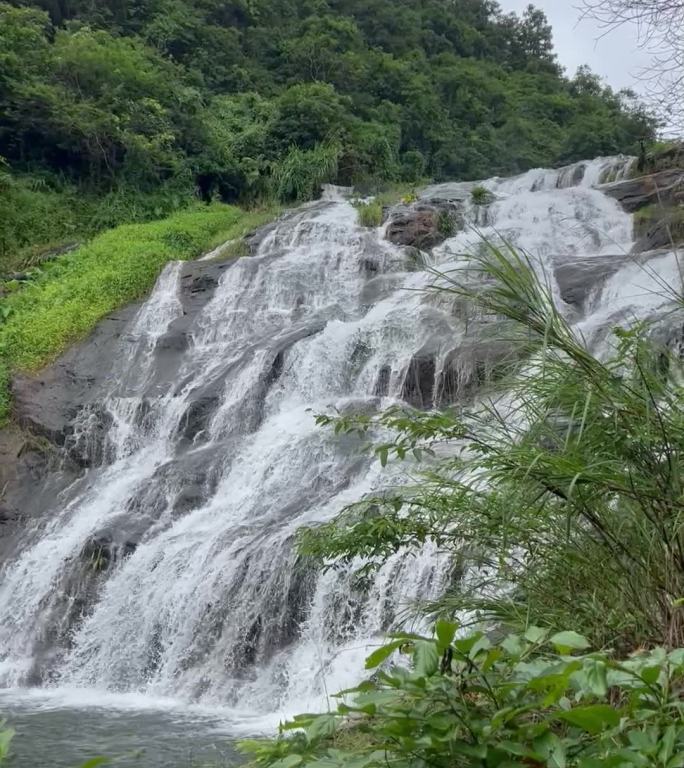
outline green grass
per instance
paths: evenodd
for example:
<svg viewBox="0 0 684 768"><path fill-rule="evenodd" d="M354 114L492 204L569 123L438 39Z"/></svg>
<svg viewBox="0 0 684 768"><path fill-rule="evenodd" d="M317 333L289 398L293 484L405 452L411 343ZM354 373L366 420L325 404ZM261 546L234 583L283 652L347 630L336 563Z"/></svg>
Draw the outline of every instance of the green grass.
<svg viewBox="0 0 684 768"><path fill-rule="evenodd" d="M382 204L376 200L369 202L359 202L355 204L358 214L359 222L361 226L371 228L379 227L382 222L383 208Z"/></svg>
<svg viewBox="0 0 684 768"><path fill-rule="evenodd" d="M84 243L96 235L121 224L152 221L170 215L193 204L193 185L174 180L154 191L142 191L128 187L121 187L102 194L69 185L54 177L45 178L10 174L0 167L0 276L22 271L40 264L50 252L67 245Z"/></svg>
<svg viewBox="0 0 684 768"><path fill-rule="evenodd" d="M208 207L200 205L162 220L140 224L122 225L95 237L91 242L68 254L45 265L35 279L2 299L0 334L0 421L6 421L10 412L9 378L12 371L35 371L55 358L70 344L86 336L103 317L117 308L144 296L149 292L162 268L169 261L196 258L221 242L241 237L248 231L272 217L276 210L247 212L232 206L214 204Z"/></svg>
<svg viewBox="0 0 684 768"><path fill-rule="evenodd" d="M487 205L493 202L493 196L491 192L482 185L474 187L471 191L472 202L476 205Z"/></svg>
<svg viewBox="0 0 684 768"><path fill-rule="evenodd" d="M407 205L417 201L416 185L400 184L383 184L379 186L367 186L361 185L359 192L366 193L373 198L370 202L355 201L354 206L358 209L359 222L361 226L372 228L379 227L382 223L384 207L402 203Z"/></svg>

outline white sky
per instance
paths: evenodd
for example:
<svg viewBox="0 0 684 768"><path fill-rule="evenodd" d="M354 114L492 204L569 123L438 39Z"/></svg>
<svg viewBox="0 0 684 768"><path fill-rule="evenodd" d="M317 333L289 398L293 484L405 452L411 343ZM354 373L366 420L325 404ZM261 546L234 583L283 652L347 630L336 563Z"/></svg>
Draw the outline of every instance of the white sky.
<svg viewBox="0 0 684 768"><path fill-rule="evenodd" d="M650 59L648 52L639 48L636 25L625 25L606 34L595 21L587 19L579 21L581 14L576 7L580 3L576 0L498 0L504 11L515 11L521 14L530 3L545 11L553 30L554 46L560 62L566 69L569 76L573 75L579 65L586 64L616 90L627 86L638 92L644 90L637 78L639 71L648 66Z"/></svg>

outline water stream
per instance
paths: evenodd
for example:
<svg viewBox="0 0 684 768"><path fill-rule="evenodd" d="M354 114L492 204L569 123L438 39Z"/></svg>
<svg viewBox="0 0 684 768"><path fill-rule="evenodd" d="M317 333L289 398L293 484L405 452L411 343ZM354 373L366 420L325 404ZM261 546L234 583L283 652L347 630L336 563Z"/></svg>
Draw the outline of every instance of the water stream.
<svg viewBox="0 0 684 768"><path fill-rule="evenodd" d="M241 732L266 730L289 713L326 707L326 696L358 680L367 651L391 625L412 621L408 605L438 592L452 576L448 563L427 549L417 558L394 557L362 591L345 571L322 573L297 557L292 544L298 527L330 519L345 505L416 470L411 465L382 468L351 439L338 439L314 424L315 413L382 407L401 400L423 407L455 401L474 390L490 350L479 350L467 322L448 301L420 290L434 280L411 251L385 242L382 231L359 228L355 209L337 190L331 190L320 200L283 217L262 239L255 256L240 259L224 272L202 305L189 316L180 300L183 265L169 264L123 337L106 386L75 421L73 434L91 458L81 477L69 483L22 534L13 557L3 565L0 593L0 678L5 706L13 700L20 719L32 711L30 692L50 696L52 717L61 696L68 707L116 706L126 696L129 710L163 700L176 712L196 705ZM590 344L604 343L607 327L655 312L666 300L646 272L627 257L632 245L632 218L595 186L608 175L624 175L629 161L618 157L485 182L495 201L484 207L473 204L470 184L438 184L422 194L459 205L466 227L435 250L429 259L438 269L450 269L485 236L507 238L537 258L561 305ZM574 305L564 301L560 275L592 260L614 260L612 272L601 282L589 271ZM674 280L677 265L671 253L651 262L658 275Z"/></svg>

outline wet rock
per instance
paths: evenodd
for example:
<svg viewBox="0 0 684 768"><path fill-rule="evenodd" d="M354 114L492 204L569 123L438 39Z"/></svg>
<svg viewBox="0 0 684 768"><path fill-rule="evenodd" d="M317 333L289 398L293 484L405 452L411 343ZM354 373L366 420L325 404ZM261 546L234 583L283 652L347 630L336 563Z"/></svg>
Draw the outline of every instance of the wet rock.
<svg viewBox="0 0 684 768"><path fill-rule="evenodd" d="M370 277L374 277L379 272L380 266L379 261L377 257L363 257L360 263L360 267L362 274Z"/></svg>
<svg viewBox="0 0 684 768"><path fill-rule="evenodd" d="M684 142L674 142L668 145L646 154L643 165L646 172L651 173L663 170L675 168L684 168Z"/></svg>
<svg viewBox="0 0 684 768"><path fill-rule="evenodd" d="M578 307L582 307L587 298L604 282L629 261L629 256L625 254L614 254L616 255L595 256L584 258L575 258L571 261L560 261L556 263L554 270L555 277L560 291L561 298L567 303Z"/></svg>
<svg viewBox="0 0 684 768"><path fill-rule="evenodd" d="M281 350L276 355L271 365L271 367L266 377L266 382L267 386L274 384L280 377L283 371L285 356L285 350Z"/></svg>
<svg viewBox="0 0 684 768"><path fill-rule="evenodd" d="M412 358L406 373L400 397L415 408L428 408L432 406L435 381L436 366L434 357L417 355Z"/></svg>
<svg viewBox="0 0 684 768"><path fill-rule="evenodd" d="M157 341L156 347L157 351L166 352L181 353L185 351L189 348L190 344L187 334L179 330L171 331L161 336Z"/></svg>
<svg viewBox="0 0 684 768"><path fill-rule="evenodd" d="M202 433L206 431L213 416L220 403L220 399L217 394L212 396L204 396L194 400L181 418L178 429L178 433L181 438L194 443Z"/></svg>
<svg viewBox="0 0 684 768"><path fill-rule="evenodd" d="M410 246L423 250L429 250L438 245L451 236L463 226L456 206L447 202L420 201L409 206L399 206L392 210L386 230L386 239L397 245Z"/></svg>
<svg viewBox="0 0 684 768"><path fill-rule="evenodd" d="M81 467L87 467L100 466L108 460L107 437L110 428L114 419L102 404L95 403L85 406L79 413L70 426L70 432L66 436L64 442L64 452L67 457Z"/></svg>
<svg viewBox="0 0 684 768"><path fill-rule="evenodd" d="M389 365L385 365L380 369L374 390L374 396L379 397L384 397L388 396L391 376L391 368Z"/></svg>
<svg viewBox="0 0 684 768"><path fill-rule="evenodd" d="M451 351L447 356L437 376L435 388L435 405L442 407L456 403L470 397L484 386L498 380L510 372L512 365L524 355L524 350L514 349L509 342L493 339L480 339L469 344L465 344Z"/></svg>
<svg viewBox="0 0 684 768"><path fill-rule="evenodd" d="M181 332L185 330L187 323L187 316L193 316L212 296L224 272L232 266L232 262L192 261L183 264L180 282L180 297L185 317L176 322L169 328L169 332Z"/></svg>
<svg viewBox="0 0 684 768"><path fill-rule="evenodd" d="M636 213L634 223L634 233L637 240L631 252L638 253L660 249L670 249L684 243L684 207L663 207L658 205L645 207Z"/></svg>
<svg viewBox="0 0 684 768"><path fill-rule="evenodd" d="M648 205L655 204L674 206L684 203L684 169L667 169L653 174L605 185L600 188L605 194L618 201L627 212L632 213Z"/></svg>
<svg viewBox="0 0 684 768"><path fill-rule="evenodd" d="M72 347L54 363L35 375L16 375L12 382L13 405L15 419L19 426L60 446L64 444L66 437L72 432L72 422L83 406L93 401L99 389L108 379L112 364L120 350L120 339L130 321L139 309L140 304L132 304L102 320L88 339Z"/></svg>

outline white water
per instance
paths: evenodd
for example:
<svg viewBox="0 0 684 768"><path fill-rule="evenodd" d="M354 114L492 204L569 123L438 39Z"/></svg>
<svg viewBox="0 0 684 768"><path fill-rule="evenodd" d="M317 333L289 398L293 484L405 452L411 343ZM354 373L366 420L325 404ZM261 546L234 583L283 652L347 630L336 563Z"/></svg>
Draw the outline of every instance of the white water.
<svg viewBox="0 0 684 768"><path fill-rule="evenodd" d="M182 315L179 288L181 265L168 265L126 336L103 402L112 419L108 438L109 460L58 498L31 540L4 569L0 589L0 684L15 688L39 677L51 696L84 701L194 702L199 707L224 708L231 718L250 724L274 722L288 713L325 708L327 696L359 679L365 655L384 630L409 616L412 601L438 593L448 575L447 563L428 548L416 558L396 557L382 568L367 591L358 590L347 572L319 573L296 559L291 542L299 526L329 519L347 504L414 471L410 464L381 470L377 462L359 455L358 445L314 426L314 414L360 406L376 408L402 398L413 358L426 355L435 361L434 398L439 398L443 372L456 353L460 380L471 381L477 362L467 324L448 302L420 291L435 278L417 267L410 254L382 240L382 232L359 229L354 208L340 196L331 195L285 218L261 243L257 256L240 260L224 273L216 291L190 325L191 342L172 377L157 376L156 344ZM557 171L533 171L516 178L484 182L497 200L485 210L472 204L469 184L437 185L424 194L461 201L470 226L434 251L431 262L444 271L461 262L463 253L478 247L480 235L506 238L534 256L553 286L555 265L614 254L623 265L602 287L595 286L582 314L559 301L589 343L613 323L650 315L666 302L653 277L626 257L632 245L632 218L593 186L607 174L623 175L628 161L606 158ZM87 604L74 613L73 575L83 568L83 548L111 530L135 543L90 588ZM208 391L213 396L210 418L188 441L178 434L190 407ZM654 259L649 266L672 286L679 278L673 254ZM177 501L190 483L200 488L191 503L178 508ZM139 419L143 396L148 416Z"/></svg>

